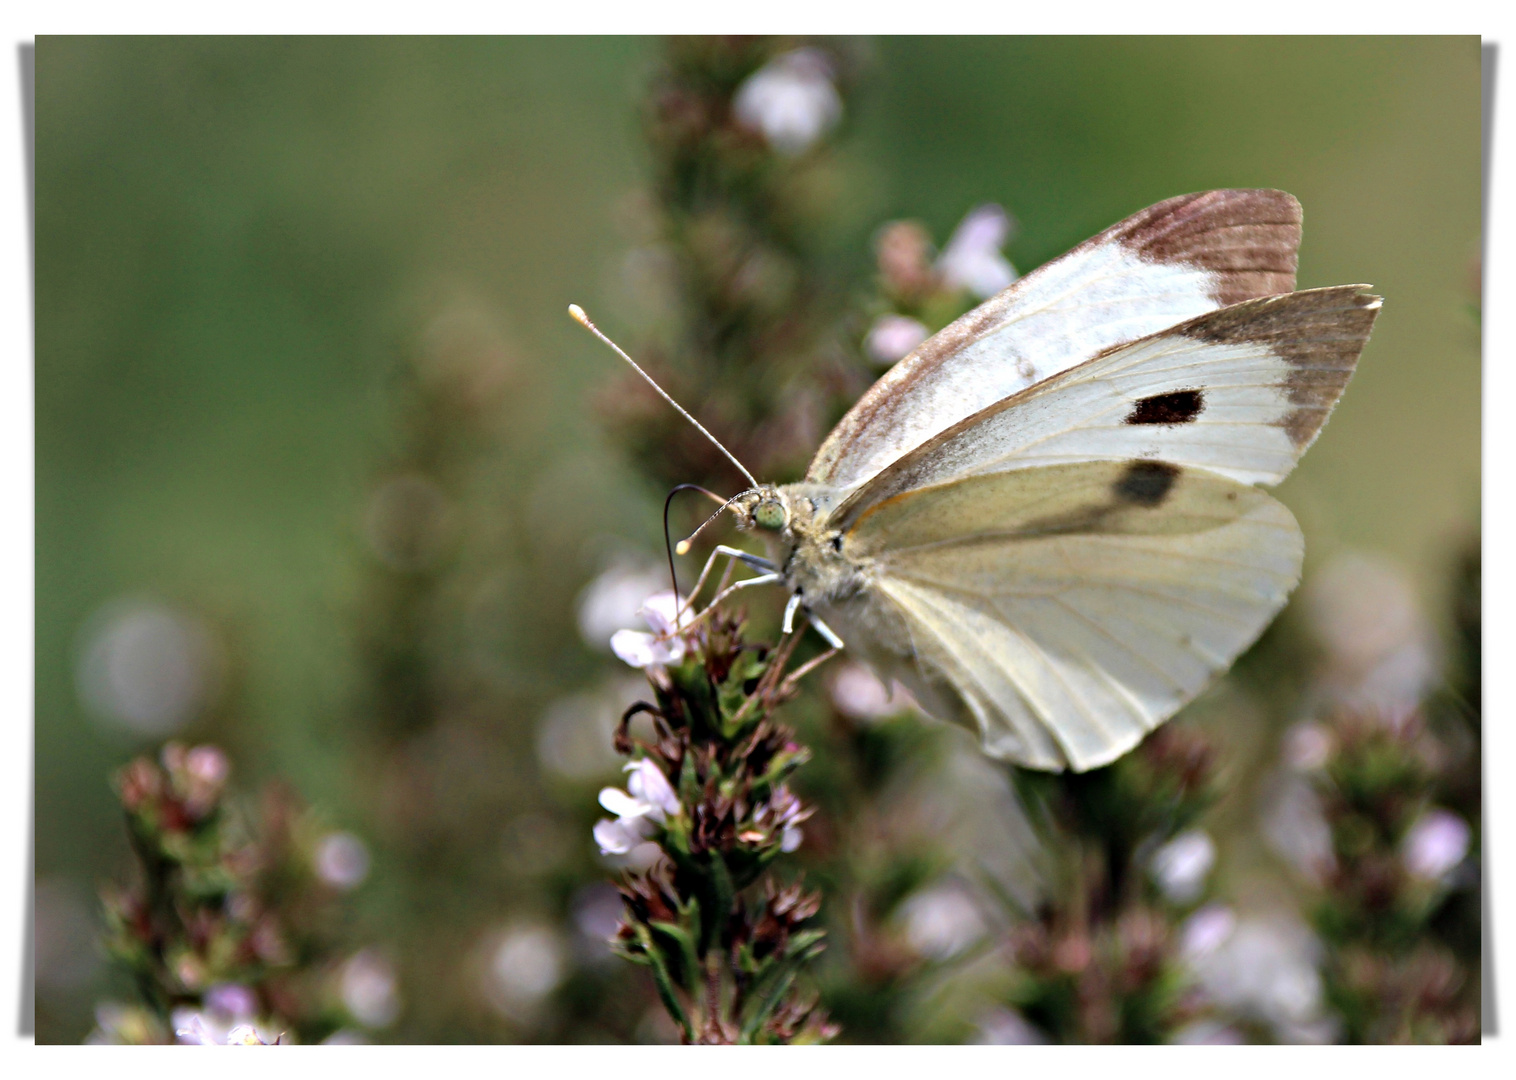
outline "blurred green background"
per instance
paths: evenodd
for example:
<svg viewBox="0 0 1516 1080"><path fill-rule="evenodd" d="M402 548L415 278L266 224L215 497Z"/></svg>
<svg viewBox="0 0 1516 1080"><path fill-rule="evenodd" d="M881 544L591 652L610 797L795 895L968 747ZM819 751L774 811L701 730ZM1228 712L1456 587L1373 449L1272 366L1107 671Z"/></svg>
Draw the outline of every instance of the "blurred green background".
<svg viewBox="0 0 1516 1080"><path fill-rule="evenodd" d="M616 374L614 360L563 315L577 301L614 335L640 318L620 269L633 242L626 208L647 182L636 109L659 43L651 39L41 39L36 50L36 865L40 907L74 920L39 936L38 1041L79 1040L106 976L74 941L93 917L95 885L122 871L126 848L107 774L154 737L98 719L80 698L92 617L127 602L166 602L197 613L216 634L215 688L188 710L180 735L228 744L242 780L283 774L336 824L362 832L363 763L350 753L357 640L364 633L365 515L376 474L395 446L395 373L407 359L459 339L491 356L510 387L489 483L476 493L500 524L494 565L478 569L468 650L512 716L489 743L459 751L501 789L500 813L530 808L536 717L548 702L613 670L575 631L573 600L616 544L655 553L657 495L635 481L599 430L589 394ZM996 200L1021 223L1007 253L1023 273L1129 213L1174 194L1230 185L1285 188L1305 206L1300 287L1365 281L1386 297L1385 309L1341 408L1280 494L1307 530L1307 571L1345 546L1381 553L1409 567L1429 613L1444 611L1453 549L1479 528L1479 440L1480 52L1477 38L1024 39L932 37L868 41L854 111L838 144L841 208L823 242L840 273L869 280L872 235L883 220L913 216L943 238L971 205ZM381 855L370 890L383 894Z"/></svg>

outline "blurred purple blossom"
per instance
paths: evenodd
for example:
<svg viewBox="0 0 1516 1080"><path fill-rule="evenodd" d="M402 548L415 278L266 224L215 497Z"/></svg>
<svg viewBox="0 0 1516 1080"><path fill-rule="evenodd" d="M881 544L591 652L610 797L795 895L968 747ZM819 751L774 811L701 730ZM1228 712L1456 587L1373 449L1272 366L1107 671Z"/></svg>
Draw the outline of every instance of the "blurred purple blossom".
<svg viewBox="0 0 1516 1080"><path fill-rule="evenodd" d="M1414 876L1426 880L1440 880L1462 862L1467 853L1471 836L1470 827L1462 818L1448 810L1434 807L1422 815L1407 832L1402 841L1402 858L1408 872Z"/></svg>
<svg viewBox="0 0 1516 1080"><path fill-rule="evenodd" d="M836 126L842 115L842 101L832 81L832 65L824 52L814 48L802 48L776 56L747 79L737 91L732 105L739 123L762 134L771 147L787 156L798 156Z"/></svg>
<svg viewBox="0 0 1516 1080"><path fill-rule="evenodd" d="M1012 221L1005 211L997 204L985 204L970 211L960 223L937 261L937 268L945 284L951 287L965 289L981 300L995 295L1018 279L1014 268L1000 251L1012 234Z"/></svg>
<svg viewBox="0 0 1516 1080"><path fill-rule="evenodd" d="M567 973L563 944L556 933L547 927L531 925L517 925L506 928L494 941L489 949L485 982L485 994L492 1006L503 1015L518 1022L527 1022L542 1003L560 984Z"/></svg>
<svg viewBox="0 0 1516 1080"><path fill-rule="evenodd" d="M905 357L924 341L930 334L929 328L917 319L895 313L889 313L878 318L871 327L865 339L865 349L871 360L882 366L892 365Z"/></svg>
<svg viewBox="0 0 1516 1080"><path fill-rule="evenodd" d="M327 834L317 845L314 858L317 875L323 882L340 891L349 891L362 883L368 875L370 863L369 851L360 838L349 832L339 831Z"/></svg>
<svg viewBox="0 0 1516 1080"><path fill-rule="evenodd" d="M1283 741L1283 759L1288 766L1298 772L1313 772L1325 766L1334 748L1334 740L1330 732L1319 724L1304 722L1294 725L1286 731Z"/></svg>
<svg viewBox="0 0 1516 1080"><path fill-rule="evenodd" d="M1267 785L1262 825L1265 837L1273 849L1310 878L1318 879L1335 865L1331 832L1323 812L1320 798L1315 790L1297 774L1277 773Z"/></svg>
<svg viewBox="0 0 1516 1080"><path fill-rule="evenodd" d="M1193 964L1212 954L1230 937L1236 926L1236 917L1229 907L1219 904L1209 904L1193 913L1182 925L1180 933L1180 951L1187 961Z"/></svg>
<svg viewBox="0 0 1516 1080"><path fill-rule="evenodd" d="M906 938L918 954L936 959L945 959L964 951L984 935L986 927L977 905L965 889L956 883L948 882L920 892L906 900L900 911Z"/></svg>
<svg viewBox="0 0 1516 1080"><path fill-rule="evenodd" d="M1385 556L1347 551L1332 558L1303 589L1303 606L1314 635L1326 652L1327 667L1322 678L1322 690L1338 703L1359 711L1378 711L1392 718L1415 709L1440 672L1432 629L1421 610L1415 587L1406 569Z"/></svg>
<svg viewBox="0 0 1516 1080"><path fill-rule="evenodd" d="M1188 903L1198 898L1203 890L1207 878L1216 861L1216 847L1208 834L1200 830L1190 830L1175 837L1156 851L1150 860L1150 873L1164 895L1176 903Z"/></svg>
<svg viewBox="0 0 1516 1080"><path fill-rule="evenodd" d="M1282 1042L1329 1042L1335 1031L1324 1016L1321 978L1317 970L1320 943L1304 925L1278 916L1224 919L1207 908L1193 916L1185 928L1185 954L1206 996L1234 1014L1267 1023ZM1230 931L1221 935L1229 920Z"/></svg>
<svg viewBox="0 0 1516 1080"><path fill-rule="evenodd" d="M894 715L914 706L914 700L905 688L894 682L886 685L865 665L855 662L849 662L839 666L829 684L829 691L833 703L840 712L856 720L872 720Z"/></svg>
<svg viewBox="0 0 1516 1080"><path fill-rule="evenodd" d="M646 598L655 593L664 585L665 577L650 567L627 558L621 558L614 562L587 585L580 593L577 604L577 620L582 639L593 648L606 650L615 631L634 628L640 620L640 610Z"/></svg>
<svg viewBox="0 0 1516 1080"><path fill-rule="evenodd" d="M340 982L342 1000L349 1013L360 1023L369 1028L384 1028L393 1023L401 1011L397 977L393 965L374 949L364 949L352 957L343 967Z"/></svg>

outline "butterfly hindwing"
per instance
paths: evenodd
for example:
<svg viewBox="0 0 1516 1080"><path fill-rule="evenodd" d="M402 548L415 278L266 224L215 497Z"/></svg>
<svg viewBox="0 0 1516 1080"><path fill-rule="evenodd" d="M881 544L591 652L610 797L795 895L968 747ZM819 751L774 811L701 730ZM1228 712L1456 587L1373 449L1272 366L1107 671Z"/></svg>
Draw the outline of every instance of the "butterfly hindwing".
<svg viewBox="0 0 1516 1080"><path fill-rule="evenodd" d="M863 482L908 451L980 410L1107 350L1223 306L1254 297L1289 292L1294 286L1301 222L1300 204L1287 193L1269 190L1218 190L1168 199L1126 219L1028 275L932 337L878 380L833 430L808 469L807 480L847 488Z"/></svg>
<svg viewBox="0 0 1516 1080"><path fill-rule="evenodd" d="M988 752L1035 767L1088 769L1113 760L1194 696L1263 631L1298 580L1304 541L1288 510L1258 489L1206 472L1141 459L1035 468L974 477L909 492L877 504L858 519L844 539L848 558L870 567L870 593L827 613L874 648L865 650L876 665L904 678L933 712L977 727Z"/></svg>

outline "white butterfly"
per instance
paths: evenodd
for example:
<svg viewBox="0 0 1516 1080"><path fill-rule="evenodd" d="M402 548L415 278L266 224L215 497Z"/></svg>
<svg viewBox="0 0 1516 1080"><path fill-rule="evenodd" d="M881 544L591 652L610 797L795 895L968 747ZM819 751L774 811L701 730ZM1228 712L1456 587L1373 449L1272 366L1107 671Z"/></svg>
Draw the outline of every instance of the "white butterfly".
<svg viewBox="0 0 1516 1080"><path fill-rule="evenodd" d="M899 678L931 714L976 729L988 754L1034 768L1087 770L1118 758L1190 700L1260 635L1299 581L1304 539L1289 510L1255 486L1281 482L1315 438L1350 377L1382 301L1357 285L1293 292L1302 212L1292 195L1270 190L1219 190L1169 199L1130 217L1020 280L927 340L881 378L831 431L800 484L756 486L730 502L740 528L768 533L773 562L728 548L718 550L765 572L738 585L774 582L791 590L785 630L798 607L838 646L838 634L885 679Z"/></svg>

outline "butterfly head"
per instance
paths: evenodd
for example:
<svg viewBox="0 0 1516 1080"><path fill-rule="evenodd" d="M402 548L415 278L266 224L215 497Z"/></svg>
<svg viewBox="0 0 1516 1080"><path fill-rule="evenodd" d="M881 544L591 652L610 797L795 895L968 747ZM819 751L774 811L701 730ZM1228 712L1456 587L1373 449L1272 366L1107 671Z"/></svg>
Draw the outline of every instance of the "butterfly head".
<svg viewBox="0 0 1516 1080"><path fill-rule="evenodd" d="M739 528L745 531L756 530L775 534L784 532L791 520L791 509L786 494L773 485L763 485L746 493L733 502L732 507Z"/></svg>

